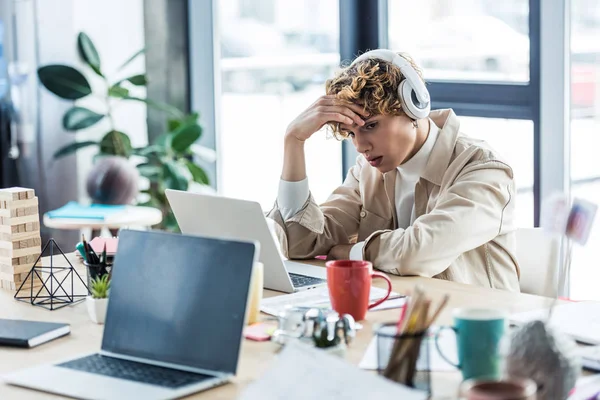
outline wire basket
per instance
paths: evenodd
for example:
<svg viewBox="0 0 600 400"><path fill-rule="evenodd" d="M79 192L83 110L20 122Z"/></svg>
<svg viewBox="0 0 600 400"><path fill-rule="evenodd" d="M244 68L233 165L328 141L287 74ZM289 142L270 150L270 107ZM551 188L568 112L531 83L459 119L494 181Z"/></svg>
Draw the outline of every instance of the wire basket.
<svg viewBox="0 0 600 400"><path fill-rule="evenodd" d="M415 333L403 334L398 334L396 323L386 323L375 327L375 334L377 338L377 369L379 373L388 379L416 389L422 390L431 395L430 349L428 331L424 331Z"/></svg>

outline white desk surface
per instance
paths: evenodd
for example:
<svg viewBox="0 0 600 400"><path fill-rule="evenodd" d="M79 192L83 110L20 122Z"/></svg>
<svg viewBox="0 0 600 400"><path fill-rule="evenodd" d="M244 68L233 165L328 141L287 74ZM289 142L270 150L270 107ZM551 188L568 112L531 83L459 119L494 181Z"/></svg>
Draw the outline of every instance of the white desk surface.
<svg viewBox="0 0 600 400"><path fill-rule="evenodd" d="M14 300L14 292L0 290L0 318L27 319L70 323L72 331L70 335L42 345L32 349L0 348L0 376L4 373L42 363L51 363L80 354L98 351L101 344L103 325L95 325L89 318L84 303L52 311ZM551 303L551 299L525 294L516 294L504 291L488 289L441 280L416 277L402 277L390 276L394 291L404 293L418 284L422 285L434 301L440 301L444 294L450 294L450 301L437 323L446 324L451 323L451 309L457 307L474 305L502 309L512 313L546 307ZM235 399L246 384L258 377L268 367L279 345L269 342L258 342L243 340L237 376L232 383L187 397L197 399ZM362 329L347 351L346 361L358 365L372 337L372 328L375 323L394 321L398 318L398 308L369 313ZM461 378L458 372L436 372L432 378L435 399L450 399L455 397ZM57 399L61 397L11 386L0 382L0 400L12 400ZM279 293L265 290L265 298ZM80 265L74 254L69 254L75 265ZM375 281L377 285L384 282Z"/></svg>

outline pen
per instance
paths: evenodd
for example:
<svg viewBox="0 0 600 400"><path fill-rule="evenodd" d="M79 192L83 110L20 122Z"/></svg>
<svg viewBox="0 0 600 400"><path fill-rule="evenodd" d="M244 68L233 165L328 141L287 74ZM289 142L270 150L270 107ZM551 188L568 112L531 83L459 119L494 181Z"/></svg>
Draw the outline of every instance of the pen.
<svg viewBox="0 0 600 400"><path fill-rule="evenodd" d="M82 242L78 242L80 243L77 243L76 248L84 260L85 261L87 261L87 256L85 251L85 247Z"/></svg>

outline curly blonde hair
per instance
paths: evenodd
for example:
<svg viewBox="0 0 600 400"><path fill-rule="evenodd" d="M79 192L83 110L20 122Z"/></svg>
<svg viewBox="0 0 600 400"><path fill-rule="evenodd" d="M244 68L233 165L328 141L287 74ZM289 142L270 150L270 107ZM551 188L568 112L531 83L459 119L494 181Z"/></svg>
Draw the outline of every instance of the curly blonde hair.
<svg viewBox="0 0 600 400"><path fill-rule="evenodd" d="M405 78L398 67L389 62L378 59L370 58L341 69L333 78L326 80L326 95L335 95L339 99L362 105L364 109L372 115L399 115L403 112L397 90L399 85ZM340 131L339 124L330 122L329 126L337 139L346 139L348 135ZM408 54L398 53L410 63L424 82L422 71Z"/></svg>

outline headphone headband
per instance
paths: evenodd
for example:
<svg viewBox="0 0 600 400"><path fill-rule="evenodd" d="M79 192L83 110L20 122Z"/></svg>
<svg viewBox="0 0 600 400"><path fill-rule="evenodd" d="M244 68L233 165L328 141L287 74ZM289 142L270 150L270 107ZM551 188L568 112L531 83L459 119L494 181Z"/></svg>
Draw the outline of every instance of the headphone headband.
<svg viewBox="0 0 600 400"><path fill-rule="evenodd" d="M380 59L391 63L399 67L400 71L409 82L417 97L422 103L429 103L430 97L428 92L423 82L417 72L406 58L405 58L393 51L385 49L378 49L376 50L372 50L362 54L351 63L351 66L361 61L371 58Z"/></svg>

